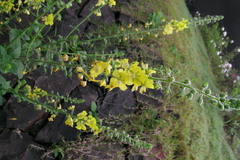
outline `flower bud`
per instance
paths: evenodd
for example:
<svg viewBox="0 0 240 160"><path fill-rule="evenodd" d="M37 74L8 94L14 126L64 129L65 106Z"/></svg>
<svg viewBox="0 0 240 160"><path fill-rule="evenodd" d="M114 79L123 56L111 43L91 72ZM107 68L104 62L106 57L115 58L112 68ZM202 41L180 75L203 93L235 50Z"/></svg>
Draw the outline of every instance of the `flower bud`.
<svg viewBox="0 0 240 160"><path fill-rule="evenodd" d="M191 83L192 82L188 79L187 78L184 82L184 84L190 85Z"/></svg>
<svg viewBox="0 0 240 160"><path fill-rule="evenodd" d="M82 67L76 67L76 71L79 72L83 72L84 71Z"/></svg>
<svg viewBox="0 0 240 160"><path fill-rule="evenodd" d="M84 87L87 85L87 81L80 81L80 85Z"/></svg>
<svg viewBox="0 0 240 160"><path fill-rule="evenodd" d="M208 88L205 92L205 94L210 95L211 94L211 90L209 89Z"/></svg>
<svg viewBox="0 0 240 160"><path fill-rule="evenodd" d="M202 85L203 90L204 89L208 88L208 84L209 86L208 82L204 82Z"/></svg>
<svg viewBox="0 0 240 160"><path fill-rule="evenodd" d="M197 101L199 105L202 105L203 103L203 98L204 97L200 96Z"/></svg>

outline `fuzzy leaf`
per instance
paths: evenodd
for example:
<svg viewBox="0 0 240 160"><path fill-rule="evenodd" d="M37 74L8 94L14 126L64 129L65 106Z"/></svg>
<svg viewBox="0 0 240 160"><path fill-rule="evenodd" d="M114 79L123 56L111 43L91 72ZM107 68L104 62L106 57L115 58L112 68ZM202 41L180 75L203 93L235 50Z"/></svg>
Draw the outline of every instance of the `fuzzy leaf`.
<svg viewBox="0 0 240 160"><path fill-rule="evenodd" d="M19 36L21 32L20 31L20 30L15 29L11 29L10 32L10 42L14 41L13 42L10 46L12 50L12 52L15 58L18 58L20 56L21 52L21 41Z"/></svg>
<svg viewBox="0 0 240 160"><path fill-rule="evenodd" d="M91 111L94 113L96 113L97 109L97 106L95 102L93 101L92 100L91 107Z"/></svg>

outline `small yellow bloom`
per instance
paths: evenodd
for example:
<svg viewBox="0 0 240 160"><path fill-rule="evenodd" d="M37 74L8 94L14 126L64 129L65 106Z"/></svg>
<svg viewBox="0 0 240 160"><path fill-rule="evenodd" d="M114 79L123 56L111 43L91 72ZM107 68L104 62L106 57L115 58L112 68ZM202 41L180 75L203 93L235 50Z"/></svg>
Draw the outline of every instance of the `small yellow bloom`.
<svg viewBox="0 0 240 160"><path fill-rule="evenodd" d="M28 73L26 71L22 71L23 76L24 75Z"/></svg>
<svg viewBox="0 0 240 160"><path fill-rule="evenodd" d="M83 80L84 77L83 74L78 73L77 76L79 80Z"/></svg>
<svg viewBox="0 0 240 160"><path fill-rule="evenodd" d="M137 32L140 30L137 28L133 29Z"/></svg>
<svg viewBox="0 0 240 160"><path fill-rule="evenodd" d="M64 61L68 61L69 60L69 56L65 54L63 55L62 56L62 60Z"/></svg>
<svg viewBox="0 0 240 160"><path fill-rule="evenodd" d="M42 106L41 105L37 105L37 108L35 109L40 110L42 109Z"/></svg>
<svg viewBox="0 0 240 160"><path fill-rule="evenodd" d="M111 7L116 5L116 1L114 0L109 0L109 6Z"/></svg>
<svg viewBox="0 0 240 160"><path fill-rule="evenodd" d="M21 18L16 18L16 19L19 23L23 20Z"/></svg>
<svg viewBox="0 0 240 160"><path fill-rule="evenodd" d="M53 72L56 72L60 69L56 67L55 67L53 70Z"/></svg>
<svg viewBox="0 0 240 160"><path fill-rule="evenodd" d="M94 12L95 15L99 17L100 16L102 16L101 10L98 10Z"/></svg>
<svg viewBox="0 0 240 160"><path fill-rule="evenodd" d="M75 128L79 130L84 130L85 131L86 130L86 126L81 122L77 122L76 127Z"/></svg>
<svg viewBox="0 0 240 160"><path fill-rule="evenodd" d="M84 71L82 67L76 67L76 71L79 72L83 72Z"/></svg>
<svg viewBox="0 0 240 160"><path fill-rule="evenodd" d="M167 35L172 34L174 29L171 23L168 23L165 27L163 33L165 35Z"/></svg>
<svg viewBox="0 0 240 160"><path fill-rule="evenodd" d="M74 125L72 117L70 116L69 115L65 122L66 125L73 127L73 123Z"/></svg>
<svg viewBox="0 0 240 160"><path fill-rule="evenodd" d="M16 118L9 118L9 120L13 120L14 121L18 119Z"/></svg>
<svg viewBox="0 0 240 160"><path fill-rule="evenodd" d="M127 28L131 28L132 26L131 22L127 27Z"/></svg>
<svg viewBox="0 0 240 160"><path fill-rule="evenodd" d="M29 9L28 11L27 8L24 12L25 14L30 15Z"/></svg>
<svg viewBox="0 0 240 160"><path fill-rule="evenodd" d="M72 61L76 61L80 58L76 55L71 59L71 63Z"/></svg>
<svg viewBox="0 0 240 160"><path fill-rule="evenodd" d="M87 85L87 81L80 81L80 85L84 87Z"/></svg>
<svg viewBox="0 0 240 160"><path fill-rule="evenodd" d="M57 110L61 110L62 108L61 104L59 104L57 108Z"/></svg>
<svg viewBox="0 0 240 160"><path fill-rule="evenodd" d="M74 110L75 109L75 105L71 105L73 106L68 107L68 110Z"/></svg>
<svg viewBox="0 0 240 160"><path fill-rule="evenodd" d="M125 29L122 27L120 27L120 31L123 31Z"/></svg>
<svg viewBox="0 0 240 160"><path fill-rule="evenodd" d="M82 111L82 112L77 114L77 118L78 120L85 119L83 118L87 116L87 112L86 111Z"/></svg>
<svg viewBox="0 0 240 160"><path fill-rule="evenodd" d="M129 39L126 37L124 37L123 40L126 41Z"/></svg>
<svg viewBox="0 0 240 160"><path fill-rule="evenodd" d="M98 3L94 6L101 6L106 4L106 0L98 0Z"/></svg>
<svg viewBox="0 0 240 160"><path fill-rule="evenodd" d="M46 23L43 24L48 25L53 25L54 17L54 15L52 14L47 15L49 16L45 16L41 19Z"/></svg>
<svg viewBox="0 0 240 160"><path fill-rule="evenodd" d="M92 117L93 118L89 118L85 124L91 128L94 128L96 125L96 119Z"/></svg>
<svg viewBox="0 0 240 160"><path fill-rule="evenodd" d="M53 121L56 116L57 115L53 114L48 118L48 121Z"/></svg>

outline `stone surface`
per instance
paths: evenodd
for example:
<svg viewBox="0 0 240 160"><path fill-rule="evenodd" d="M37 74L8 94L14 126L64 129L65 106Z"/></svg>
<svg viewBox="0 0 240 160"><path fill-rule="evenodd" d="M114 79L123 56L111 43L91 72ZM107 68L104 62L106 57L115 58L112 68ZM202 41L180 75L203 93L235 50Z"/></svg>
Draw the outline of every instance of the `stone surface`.
<svg viewBox="0 0 240 160"><path fill-rule="evenodd" d="M70 78L64 75L65 74L61 71L56 71L58 72L54 72L52 75L46 76L41 76L36 80L35 85L36 86L50 93L53 91L54 93L58 93L61 95L66 96L70 94L72 90L78 86L79 85L79 81L76 76L73 76L73 78Z"/></svg>
<svg viewBox="0 0 240 160"><path fill-rule="evenodd" d="M136 98L138 103L144 106L144 105L146 106L150 106L156 108L157 108L161 107L163 103L163 99L164 95L163 92L162 92L158 90L153 90L149 89L145 92L147 93L140 94L139 92L136 92Z"/></svg>
<svg viewBox="0 0 240 160"><path fill-rule="evenodd" d="M36 110L34 109L33 105L26 102L18 102L16 98L12 97L11 97L6 104L3 109L4 112L6 117L6 127L9 128L17 128L22 130L27 131L39 120L45 115L45 112Z"/></svg>
<svg viewBox="0 0 240 160"><path fill-rule="evenodd" d="M98 110L100 117L108 117L112 115L129 114L134 112L135 109L136 111L137 106L137 102L136 102L134 93L129 89L125 91L121 91L118 87L107 93L101 105Z"/></svg>
<svg viewBox="0 0 240 160"><path fill-rule="evenodd" d="M65 120L65 116L61 114L59 114L54 120L53 122L47 122L43 128L37 133L35 140L41 143L48 143L46 144L53 143L62 142L63 138L65 140L74 140L76 139L79 132L78 130L66 125L64 122ZM76 114L84 110L85 110L89 111L91 107L91 103L92 101L96 101L98 96L97 92L95 90L88 86L84 87L78 86L80 87L75 88L70 95L70 97L82 99L86 100L84 101L86 102L79 104L75 104L75 109L74 113ZM69 103L63 103L62 108L67 109L70 105Z"/></svg>
<svg viewBox="0 0 240 160"><path fill-rule="evenodd" d="M14 130L12 131L8 129L4 129L0 134L0 158L1 160L5 160L9 159L13 160L17 159L18 156L25 151L28 145L33 143L33 138L30 136L24 133L23 133L19 130Z"/></svg>

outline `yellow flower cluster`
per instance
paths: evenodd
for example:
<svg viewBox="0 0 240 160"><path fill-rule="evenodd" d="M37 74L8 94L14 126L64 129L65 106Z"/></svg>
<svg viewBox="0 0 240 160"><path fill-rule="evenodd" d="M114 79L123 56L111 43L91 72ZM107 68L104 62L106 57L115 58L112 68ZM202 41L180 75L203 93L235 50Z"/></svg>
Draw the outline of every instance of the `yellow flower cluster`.
<svg viewBox="0 0 240 160"><path fill-rule="evenodd" d="M116 5L116 1L114 0L98 0L97 4L95 6L99 7L100 6L109 5L111 7ZM93 13L97 16L101 16L102 14L101 15L101 10L97 10Z"/></svg>
<svg viewBox="0 0 240 160"><path fill-rule="evenodd" d="M98 3L94 6L102 6L107 4L111 7L116 5L116 1L114 0L98 0Z"/></svg>
<svg viewBox="0 0 240 160"><path fill-rule="evenodd" d="M92 81L100 83L100 85L110 89L111 90L118 87L122 90L125 91L128 87L126 86L132 86L132 91L137 91L140 86L140 88L139 93L147 92L146 91L147 88L154 89L154 84L153 80L149 79L149 75L153 74L151 73L156 73L156 71L148 68L148 64L146 64L142 63L140 67L138 62L135 61L131 63L130 64L128 59L114 60L110 60L106 62L100 61L95 61L92 63L92 67L90 70L90 74L86 76L88 77L90 81ZM111 77L109 82L107 85L106 79L108 78L101 79L100 80L98 76L102 74L106 77L108 76ZM85 71L84 74L86 75Z"/></svg>
<svg viewBox="0 0 240 160"><path fill-rule="evenodd" d="M32 86L26 85L24 88L24 89L26 92L27 97L35 100L48 94L47 93L47 92L37 87L34 87L33 91L31 87Z"/></svg>
<svg viewBox="0 0 240 160"><path fill-rule="evenodd" d="M20 7L23 3L23 1L25 5L26 3L28 6L32 6L33 9L37 9L41 8L41 3L46 1L44 0L27 0L21 1L23 0L18 0L17 3L14 3L14 0L2 0L4 1L0 1L0 13L4 13L2 12L9 13L11 10L18 11ZM28 10L25 10L25 13L29 15L30 14Z"/></svg>
<svg viewBox="0 0 240 160"><path fill-rule="evenodd" d="M54 15L52 14L50 14L47 16L42 17L42 19L45 23L43 24L48 25L53 25L54 24L53 20L54 22Z"/></svg>
<svg viewBox="0 0 240 160"><path fill-rule="evenodd" d="M14 5L14 0L4 0L6 1L2 0L4 1L0 1L0 13L4 13L3 12L7 13L11 11L13 9Z"/></svg>
<svg viewBox="0 0 240 160"><path fill-rule="evenodd" d="M24 3L25 4L29 5L27 6L31 6L34 7L32 8L36 10L40 8L41 8L41 3L46 1L44 0L25 0Z"/></svg>
<svg viewBox="0 0 240 160"><path fill-rule="evenodd" d="M92 133L93 131L95 136L96 135L101 132L101 129L98 127L96 119L91 115L87 115L89 114L85 111L81 111L83 112L78 113L76 117L73 118L73 117L69 115L65 121L65 124L69 126L74 127L74 125L76 129L86 131L87 129L87 125L91 130Z"/></svg>
<svg viewBox="0 0 240 160"><path fill-rule="evenodd" d="M180 21L176 20L172 20L168 23L165 25L163 33L165 35L173 34L174 31L179 32L177 31L181 31L187 28L188 28L189 21L184 19Z"/></svg>

